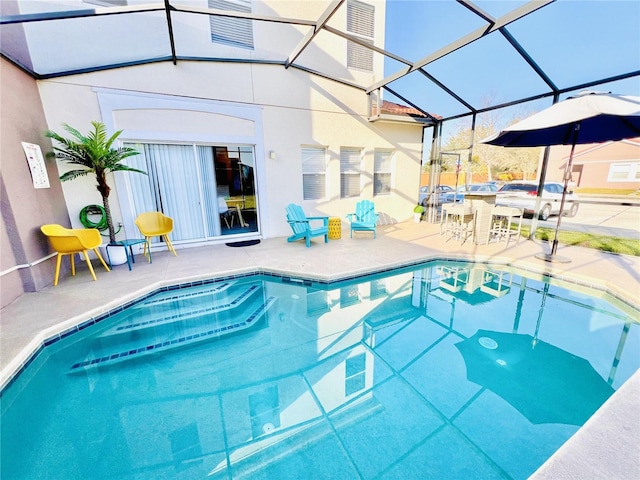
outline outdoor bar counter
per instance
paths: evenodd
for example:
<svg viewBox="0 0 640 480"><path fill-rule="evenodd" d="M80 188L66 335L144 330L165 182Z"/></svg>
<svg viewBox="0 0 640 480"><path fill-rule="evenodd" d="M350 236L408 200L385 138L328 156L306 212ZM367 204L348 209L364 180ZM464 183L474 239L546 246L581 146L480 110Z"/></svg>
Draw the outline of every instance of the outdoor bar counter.
<svg viewBox="0 0 640 480"><path fill-rule="evenodd" d="M476 212L475 237L475 244L486 244L491 226L492 214L493 207L495 206L496 194L495 192L465 192L464 203L465 207L471 208L471 210Z"/></svg>

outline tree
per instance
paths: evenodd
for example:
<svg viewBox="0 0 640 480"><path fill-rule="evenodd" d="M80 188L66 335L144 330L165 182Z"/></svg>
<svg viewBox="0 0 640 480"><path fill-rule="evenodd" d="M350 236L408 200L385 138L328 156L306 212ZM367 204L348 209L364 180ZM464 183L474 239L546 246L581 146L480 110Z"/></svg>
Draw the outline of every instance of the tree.
<svg viewBox="0 0 640 480"><path fill-rule="evenodd" d="M523 172L523 179L535 179L540 157L541 147L530 147L528 148L503 148L503 150L508 150L506 158L506 161L511 171Z"/></svg>
<svg viewBox="0 0 640 480"><path fill-rule="evenodd" d="M97 181L97 188L102 198L111 244L116 241L114 228L110 210L108 198L111 190L107 181L107 176L110 172L121 171L128 171L146 174L146 172L128 166L120 162L127 158L139 154L135 149L128 147L113 148L113 144L123 131L116 131L111 137L107 137L106 126L100 122L92 121L93 131L89 132L87 136L82 135L79 131L67 124L63 124L63 127L72 137L66 138L53 131L46 131L45 136L58 142L60 146L53 146L53 151L46 154L71 164L82 166L83 168L69 171L60 176L60 181L67 181L94 173Z"/></svg>
<svg viewBox="0 0 640 480"><path fill-rule="evenodd" d="M504 113L496 110L477 115L476 121L471 168L472 172L479 172L486 171L488 181L493 179L494 173L502 171L513 171L522 172L524 177L533 176L537 170L540 147L509 149L478 143L483 139L498 132L502 127L516 122L528 115L518 115L505 122ZM471 125L469 120L465 120L458 123L457 127L447 139L443 148L444 152L457 152L462 153L462 158L468 158L468 153L471 146Z"/></svg>

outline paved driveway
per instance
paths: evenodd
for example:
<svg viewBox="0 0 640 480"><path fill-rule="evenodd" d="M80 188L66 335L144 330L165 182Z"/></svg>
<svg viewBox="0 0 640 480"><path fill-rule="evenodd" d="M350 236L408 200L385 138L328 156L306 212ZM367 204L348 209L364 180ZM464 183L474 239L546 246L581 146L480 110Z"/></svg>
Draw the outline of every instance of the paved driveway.
<svg viewBox="0 0 640 480"><path fill-rule="evenodd" d="M562 218L561 225L562 230L580 231L598 234L640 239L640 199L631 200L624 198L585 197L581 196L580 208L576 216L572 218L566 216ZM545 221L538 220L538 227L556 228L558 217L554 215ZM524 223L531 224L531 219L526 219Z"/></svg>

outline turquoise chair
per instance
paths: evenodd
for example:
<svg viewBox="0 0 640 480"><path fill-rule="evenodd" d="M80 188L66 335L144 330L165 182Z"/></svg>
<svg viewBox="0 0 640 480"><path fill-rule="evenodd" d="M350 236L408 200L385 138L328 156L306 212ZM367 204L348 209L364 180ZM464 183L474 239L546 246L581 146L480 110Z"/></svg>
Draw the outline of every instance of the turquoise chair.
<svg viewBox="0 0 640 480"><path fill-rule="evenodd" d="M324 236L325 243L328 243L328 221L329 217L307 217L304 212L301 206L294 204L289 204L286 208L287 220L293 231L293 235L287 238L288 243L302 239L305 239L307 248L311 246L310 238L318 236ZM314 220L319 220L323 222L323 227L311 228L310 222Z"/></svg>
<svg viewBox="0 0 640 480"><path fill-rule="evenodd" d="M356 205L356 209L355 213L347 214L347 217L351 224L351 230L350 235L353 239L353 231L364 231L373 232L375 239L376 237L376 227L378 220L379 214L375 212L375 207L373 202L369 200L361 200Z"/></svg>

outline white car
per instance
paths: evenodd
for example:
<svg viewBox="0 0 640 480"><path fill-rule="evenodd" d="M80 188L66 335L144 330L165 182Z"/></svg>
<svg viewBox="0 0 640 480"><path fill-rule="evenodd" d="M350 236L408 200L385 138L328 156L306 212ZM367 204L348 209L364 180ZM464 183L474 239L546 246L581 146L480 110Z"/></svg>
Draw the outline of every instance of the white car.
<svg viewBox="0 0 640 480"><path fill-rule="evenodd" d="M559 215L564 185L558 182L546 182L545 181L538 211L534 212L538 193L538 182L518 181L505 184L497 193L496 200L496 205L513 207L524 209L524 213L530 215L537 214L539 219L543 220L547 220L550 215ZM565 198L565 204L563 210L563 214L572 217L577 214L579 206L579 197L572 191L567 191Z"/></svg>

